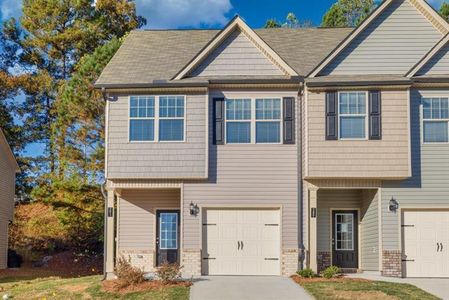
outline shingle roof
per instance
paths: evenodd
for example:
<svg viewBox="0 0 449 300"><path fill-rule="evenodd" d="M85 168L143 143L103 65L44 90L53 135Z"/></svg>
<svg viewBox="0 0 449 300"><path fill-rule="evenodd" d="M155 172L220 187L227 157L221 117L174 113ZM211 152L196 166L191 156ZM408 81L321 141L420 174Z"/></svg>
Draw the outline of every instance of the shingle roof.
<svg viewBox="0 0 449 300"><path fill-rule="evenodd" d="M186 65L220 31L216 30L137 30L131 32L115 55L103 71L96 83L96 87L115 85L138 84L152 84L162 81L168 81ZM322 28L296 29L278 28L276 29L259 29L255 31L275 52L301 76L305 76L325 58L352 30L348 28Z"/></svg>

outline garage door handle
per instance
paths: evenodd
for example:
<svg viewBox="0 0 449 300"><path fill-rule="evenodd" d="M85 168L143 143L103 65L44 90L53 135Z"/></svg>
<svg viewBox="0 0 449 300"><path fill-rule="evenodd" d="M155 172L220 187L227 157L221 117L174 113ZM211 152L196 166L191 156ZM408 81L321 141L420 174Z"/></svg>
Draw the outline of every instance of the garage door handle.
<svg viewBox="0 0 449 300"><path fill-rule="evenodd" d="M238 241L238 250L240 250L240 241Z"/></svg>
<svg viewBox="0 0 449 300"><path fill-rule="evenodd" d="M244 244L242 240L241 243L241 250L243 250Z"/></svg>
<svg viewBox="0 0 449 300"><path fill-rule="evenodd" d="M443 245L444 244L440 243L441 247L440 252L444 251L443 250Z"/></svg>
<svg viewBox="0 0 449 300"><path fill-rule="evenodd" d="M437 243L437 252L441 251L440 250L440 243Z"/></svg>

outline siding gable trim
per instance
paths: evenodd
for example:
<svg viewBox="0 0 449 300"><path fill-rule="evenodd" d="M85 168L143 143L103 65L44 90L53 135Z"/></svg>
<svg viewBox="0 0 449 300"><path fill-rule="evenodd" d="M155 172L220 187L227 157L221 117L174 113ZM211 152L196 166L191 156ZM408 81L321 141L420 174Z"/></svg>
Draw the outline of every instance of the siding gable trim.
<svg viewBox="0 0 449 300"><path fill-rule="evenodd" d="M288 65L274 50L269 47L267 43L260 38L237 14L224 28L182 69L171 80L179 80L184 78L191 72L210 54L232 33L238 29L253 43L257 46L262 53L286 75L293 76L298 76L295 70Z"/></svg>
<svg viewBox="0 0 449 300"><path fill-rule="evenodd" d="M20 168L11 149L3 132L1 128L0 129L0 143L1 145L4 149L7 154L9 162L10 162L16 173L18 173L20 172Z"/></svg>
<svg viewBox="0 0 449 300"><path fill-rule="evenodd" d="M449 33L448 33L427 53L424 56L407 74L408 75L405 76L410 78L414 76L425 67L427 63L445 47L449 42Z"/></svg>
<svg viewBox="0 0 449 300"><path fill-rule="evenodd" d="M382 4L377 7L359 26L355 28L353 32L345 39L306 77L316 77L326 67L354 41L380 14L396 0L385 0ZM423 0L406 0L412 5L439 31L445 36L449 31L449 23L445 21L442 17L437 14L432 7ZM439 26L435 25L438 24Z"/></svg>

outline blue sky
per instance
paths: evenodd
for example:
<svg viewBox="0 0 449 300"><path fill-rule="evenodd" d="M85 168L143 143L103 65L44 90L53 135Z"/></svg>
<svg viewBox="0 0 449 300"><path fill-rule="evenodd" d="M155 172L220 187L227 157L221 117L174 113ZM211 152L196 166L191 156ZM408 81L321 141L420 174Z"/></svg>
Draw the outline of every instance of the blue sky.
<svg viewBox="0 0 449 300"><path fill-rule="evenodd" d="M311 20L316 27L320 24L322 16L327 10L336 0L135 0L137 7L137 13L147 18L148 22L147 28L161 28L165 29L184 28L220 28L226 24L235 14L240 14L251 27L256 28L262 27L267 19L274 18L283 23L288 12L293 12L302 21L307 20ZM0 22L5 19L11 17L19 17L21 10L21 0L0 0ZM28 147L26 151L28 155L37 155L42 153L42 146L34 144ZM438 9L444 0L427 0L437 9Z"/></svg>

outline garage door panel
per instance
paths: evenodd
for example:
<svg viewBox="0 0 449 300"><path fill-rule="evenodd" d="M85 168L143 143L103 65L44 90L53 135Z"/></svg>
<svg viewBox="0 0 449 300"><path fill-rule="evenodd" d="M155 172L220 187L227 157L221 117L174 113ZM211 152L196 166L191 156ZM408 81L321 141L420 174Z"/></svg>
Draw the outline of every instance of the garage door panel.
<svg viewBox="0 0 449 300"><path fill-rule="evenodd" d="M449 218L449 211L430 211L405 211L403 215L402 233L403 235L403 251L405 260L404 267L406 277L449 277ZM446 244L448 249L443 249Z"/></svg>
<svg viewBox="0 0 449 300"><path fill-rule="evenodd" d="M213 222L215 226L203 226L203 249L206 250L203 256L206 255L214 259L203 260L203 273L211 275L280 275L280 215L279 210L267 209L205 209L203 215L204 219L209 223ZM267 224L273 225L277 226L267 226Z"/></svg>

